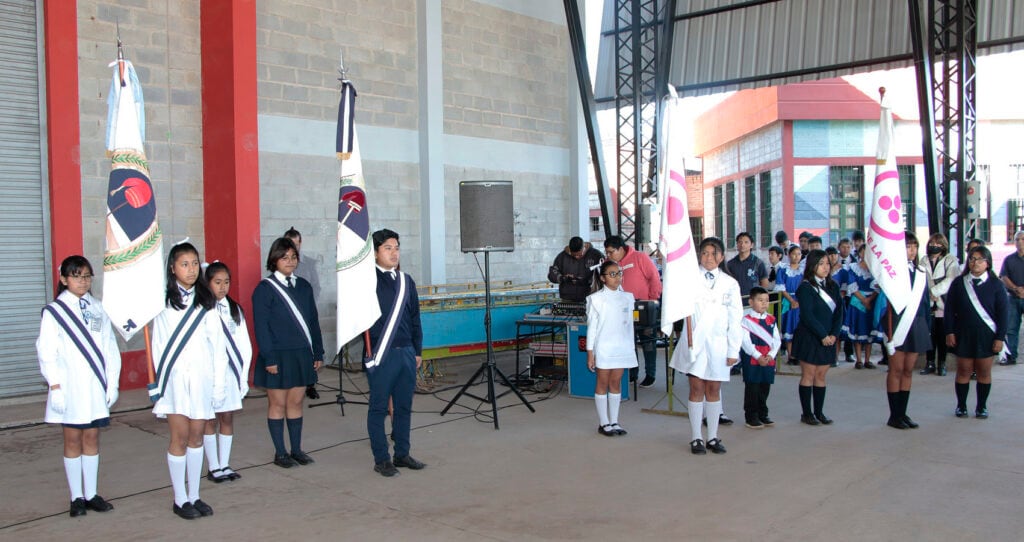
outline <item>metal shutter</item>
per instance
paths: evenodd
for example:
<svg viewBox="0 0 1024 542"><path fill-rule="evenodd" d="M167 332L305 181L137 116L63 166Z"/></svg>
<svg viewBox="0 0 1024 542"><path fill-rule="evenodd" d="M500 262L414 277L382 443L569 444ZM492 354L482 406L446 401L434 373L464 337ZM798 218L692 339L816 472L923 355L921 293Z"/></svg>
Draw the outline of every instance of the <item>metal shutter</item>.
<svg viewBox="0 0 1024 542"><path fill-rule="evenodd" d="M47 300L47 216L44 211L41 135L39 41L35 0L0 0L0 136L0 253L3 261L0 265L0 371L0 398L42 392L45 388L38 366L34 343L38 334L40 310Z"/></svg>

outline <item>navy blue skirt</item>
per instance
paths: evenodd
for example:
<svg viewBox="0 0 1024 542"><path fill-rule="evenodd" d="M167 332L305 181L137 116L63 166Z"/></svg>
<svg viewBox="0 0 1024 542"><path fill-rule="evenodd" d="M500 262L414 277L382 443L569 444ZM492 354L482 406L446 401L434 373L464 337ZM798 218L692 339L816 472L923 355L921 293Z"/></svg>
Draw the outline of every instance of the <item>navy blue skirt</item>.
<svg viewBox="0 0 1024 542"><path fill-rule="evenodd" d="M93 421L87 424L66 424L68 423L60 424L64 427L83 430L89 429L98 428L108 427L110 423L110 417L105 417Z"/></svg>
<svg viewBox="0 0 1024 542"><path fill-rule="evenodd" d="M268 389L288 389L296 387L303 387L317 383L317 375L313 367L313 357L310 348L273 351L265 354L261 351L257 358L254 379L255 386ZM271 374L266 371L266 366L278 365L278 374Z"/></svg>

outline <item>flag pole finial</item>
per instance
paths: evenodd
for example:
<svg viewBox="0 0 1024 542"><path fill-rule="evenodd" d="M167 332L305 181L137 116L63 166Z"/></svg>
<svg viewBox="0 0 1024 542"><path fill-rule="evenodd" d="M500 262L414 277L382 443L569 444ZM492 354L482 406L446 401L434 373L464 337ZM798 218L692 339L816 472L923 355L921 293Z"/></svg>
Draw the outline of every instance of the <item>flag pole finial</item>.
<svg viewBox="0 0 1024 542"><path fill-rule="evenodd" d="M880 100L882 97L883 99L886 92L886 89L883 85L882 87L879 87L878 91L880 96Z"/></svg>
<svg viewBox="0 0 1024 542"><path fill-rule="evenodd" d="M338 71L340 76L338 80L343 83L348 81L347 74L347 70L344 65L343 56L343 50L339 49L339 66Z"/></svg>

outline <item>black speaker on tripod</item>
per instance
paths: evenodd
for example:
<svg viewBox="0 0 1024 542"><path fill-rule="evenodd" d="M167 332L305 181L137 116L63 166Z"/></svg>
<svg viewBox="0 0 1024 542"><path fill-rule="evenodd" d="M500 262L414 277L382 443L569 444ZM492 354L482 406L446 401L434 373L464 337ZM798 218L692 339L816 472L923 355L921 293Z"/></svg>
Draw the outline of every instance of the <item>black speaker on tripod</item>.
<svg viewBox="0 0 1024 542"><path fill-rule="evenodd" d="M461 249L463 253L483 252L485 256L484 274L485 292L485 304L486 360L441 412L442 417L463 395L491 404L494 428L499 429L496 400L510 392L495 395L494 384L495 375L534 413L533 407L495 364L491 327L491 306L489 253L494 252L512 252L514 248L514 230L512 181L495 180L491 181L463 181L459 183ZM479 377L481 383L487 382L487 397L480 397L469 392L468 388L476 384Z"/></svg>

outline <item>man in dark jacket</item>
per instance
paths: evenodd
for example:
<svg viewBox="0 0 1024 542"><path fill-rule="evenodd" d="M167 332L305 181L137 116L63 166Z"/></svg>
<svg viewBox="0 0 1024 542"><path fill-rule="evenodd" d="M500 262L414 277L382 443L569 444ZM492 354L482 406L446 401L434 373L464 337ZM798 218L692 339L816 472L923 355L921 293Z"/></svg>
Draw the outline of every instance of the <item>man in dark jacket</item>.
<svg viewBox="0 0 1024 542"><path fill-rule="evenodd" d="M556 256L553 264L549 269L548 279L552 282L559 284L559 295L563 300L580 302L584 301L591 290L598 271L598 267L604 256L601 252L586 243L579 237L572 237L567 247Z"/></svg>

